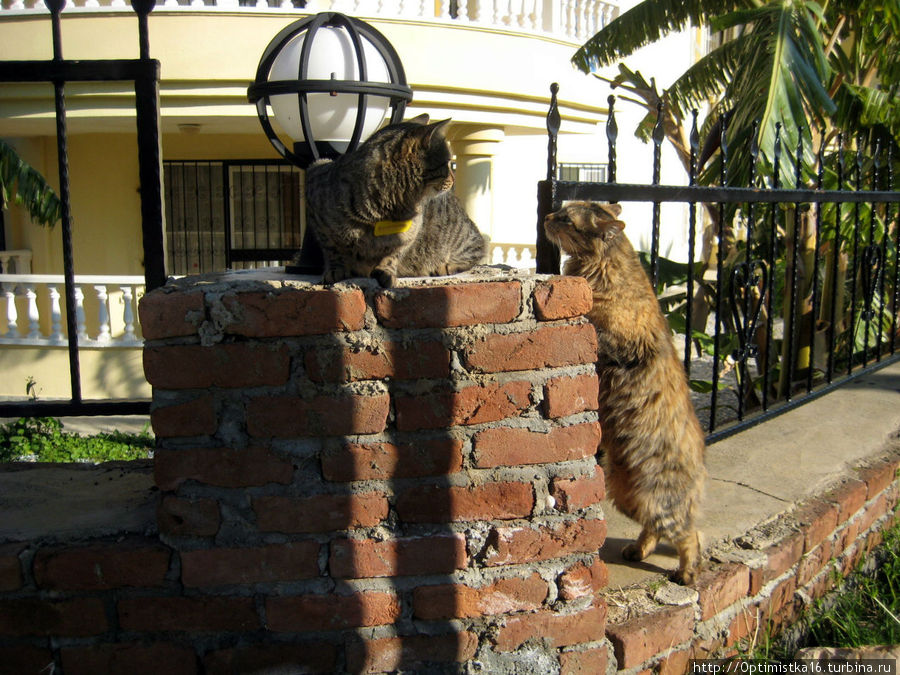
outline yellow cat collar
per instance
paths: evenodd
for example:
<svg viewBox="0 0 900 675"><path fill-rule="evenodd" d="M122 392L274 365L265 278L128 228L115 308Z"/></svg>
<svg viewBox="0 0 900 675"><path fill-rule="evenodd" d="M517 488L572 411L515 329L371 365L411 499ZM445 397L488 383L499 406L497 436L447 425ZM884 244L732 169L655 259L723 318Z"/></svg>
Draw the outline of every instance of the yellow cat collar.
<svg viewBox="0 0 900 675"><path fill-rule="evenodd" d="M376 237L402 233L408 231L412 225L412 220L394 221L385 220L375 222L375 229L374 233Z"/></svg>

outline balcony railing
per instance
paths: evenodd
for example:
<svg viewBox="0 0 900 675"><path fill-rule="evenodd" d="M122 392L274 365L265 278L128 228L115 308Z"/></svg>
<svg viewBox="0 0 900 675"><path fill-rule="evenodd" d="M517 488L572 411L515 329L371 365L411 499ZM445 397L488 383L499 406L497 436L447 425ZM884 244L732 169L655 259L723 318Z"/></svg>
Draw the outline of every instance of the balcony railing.
<svg viewBox="0 0 900 675"><path fill-rule="evenodd" d="M432 0L296 0L159 0L156 10L219 11L297 11L305 13L327 11L335 11L363 17L384 17L491 26L531 33L543 33L575 42L582 42L599 30L619 14L618 3L601 0ZM67 0L65 11L130 10L127 0ZM0 0L0 13L47 12L43 0Z"/></svg>
<svg viewBox="0 0 900 675"><path fill-rule="evenodd" d="M64 275L30 274L0 274L0 345L21 345L50 346L67 344L63 310ZM76 319L79 345L94 347L128 347L142 345L142 339L137 321L137 302L144 292L144 276L76 275L75 280Z"/></svg>

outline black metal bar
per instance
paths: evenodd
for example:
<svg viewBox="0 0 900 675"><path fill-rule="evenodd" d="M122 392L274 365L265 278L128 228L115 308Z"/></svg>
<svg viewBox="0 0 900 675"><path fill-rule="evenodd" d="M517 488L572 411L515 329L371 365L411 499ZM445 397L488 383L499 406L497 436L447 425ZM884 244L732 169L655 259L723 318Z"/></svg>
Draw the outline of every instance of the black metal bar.
<svg viewBox="0 0 900 675"><path fill-rule="evenodd" d="M140 195L146 288L147 292L164 285L166 281L164 225L162 207L162 172L161 155L159 83L159 61L151 61L154 67L152 76L142 76L134 81L139 171L141 190Z"/></svg>
<svg viewBox="0 0 900 675"><path fill-rule="evenodd" d="M230 164L223 160L222 165L223 197L223 212L225 263L226 268L231 268L233 243L232 241L233 233L231 205L231 198L232 192Z"/></svg>
<svg viewBox="0 0 900 675"><path fill-rule="evenodd" d="M647 185L566 181L557 181L556 192L560 200L580 199L594 201L622 201L645 202L650 201L691 203L696 202L735 204L750 202L773 204L798 202L803 203L853 203L857 202L892 203L897 202L897 191L850 191L797 189L770 189L738 187Z"/></svg>
<svg viewBox="0 0 900 675"><path fill-rule="evenodd" d="M852 371L855 353L855 342L857 323L862 317L857 315L857 303L858 277L862 270L859 263L860 223L860 203L855 201L853 212L853 264L851 270L851 282L850 341L847 369L848 376ZM858 138L855 156L856 176L855 188L856 192L861 192L862 176L862 169L861 138Z"/></svg>
<svg viewBox="0 0 900 675"><path fill-rule="evenodd" d="M41 61L0 61L0 82L52 82L58 80L86 82L101 81L133 81L144 78L153 77L158 70L158 62L135 59L103 60L59 60Z"/></svg>
<svg viewBox="0 0 900 675"><path fill-rule="evenodd" d="M548 144L547 175L546 180L538 183L537 205L536 272L540 274L558 274L560 270L560 263L561 255L558 247L547 239L543 224L544 218L553 211L555 192L557 165L557 137L561 124L557 97L560 86L556 83L552 83L550 87L551 94L548 113L546 119L546 126L548 134Z"/></svg>
<svg viewBox="0 0 900 675"><path fill-rule="evenodd" d="M618 132L618 128L614 110L615 96L611 95L608 98L608 115L606 125L606 135L608 143L608 175L607 177L608 183L616 183L616 175L617 171L616 160L616 144Z"/></svg>
<svg viewBox="0 0 900 675"><path fill-rule="evenodd" d="M657 288L659 272L660 214L660 202L654 202L652 209L652 228L650 257L651 279L653 287ZM657 186L660 182L661 162L661 145L664 138L663 115L663 104L661 100L657 103L657 119L652 134L652 139L654 147L653 156L653 169L652 184Z"/></svg>
<svg viewBox="0 0 900 675"><path fill-rule="evenodd" d="M65 97L65 79L55 79L53 83L54 89L58 168L60 188L61 216L61 229L64 271L64 283L71 397L72 403L77 404L81 402L82 398L76 308L76 297L74 275L74 257L72 235L72 226ZM62 51L61 26L60 12L64 3L57 1L45 2L51 13L53 51L54 61L62 62Z"/></svg>
<svg viewBox="0 0 900 675"><path fill-rule="evenodd" d="M793 227L790 276L789 281L789 298L785 298L788 309L787 324L784 339L788 340L787 349L787 363L782 366L787 371L786 388L784 394L786 400L790 401L792 397L793 384L796 373L795 362L799 330L797 315L799 308L798 290L799 278L800 220L800 204L793 203ZM795 185L799 190L802 180L802 168L800 160L803 154L803 132L798 128L798 143L795 158Z"/></svg>
<svg viewBox="0 0 900 675"><path fill-rule="evenodd" d="M150 411L150 400L122 399L110 399L107 400L57 401L47 400L12 402L8 401L0 402L0 418L51 416L92 416L125 415L148 415Z"/></svg>
<svg viewBox="0 0 900 675"><path fill-rule="evenodd" d="M809 347L809 365L807 375L807 393L812 392L816 352L816 336L818 331L819 299L819 275L821 236L821 225L822 221L821 204L816 204L815 229L815 239L813 255L812 276L812 294L811 301L812 323ZM820 145L817 157L817 178L815 183L820 190L824 182L824 148L825 144L824 139Z"/></svg>
<svg viewBox="0 0 900 675"><path fill-rule="evenodd" d="M895 224L894 261L894 273L892 303L892 317L890 351L891 355L896 354L898 339L898 322L897 313L900 306L900 208L898 208ZM894 181L893 156L893 147L889 145L887 162L888 174L887 189L893 191ZM893 205L888 203L885 218L885 237L889 237L890 210Z"/></svg>
<svg viewBox="0 0 900 675"><path fill-rule="evenodd" d="M772 272L768 277L766 293L767 322L766 326L765 355L763 361L762 410L768 410L771 368L773 361L774 295L774 281L777 257L776 244L776 233L777 229L776 214L776 205L772 204L770 209L768 249L769 258L768 263ZM780 186L781 132L781 123L776 123L773 150L773 167L772 190L778 190Z"/></svg>
<svg viewBox="0 0 900 675"><path fill-rule="evenodd" d="M718 395L719 371L721 355L720 350L722 323L722 295L724 291L722 282L724 266L725 216L724 203L719 203L718 208L716 267L715 304L715 329L714 327L712 386L710 393L710 409L709 432L713 432L716 426ZM728 161L727 124L727 118L723 118L721 128L719 143L721 167L720 176L720 186L726 186L728 179L727 167Z"/></svg>
<svg viewBox="0 0 900 675"><path fill-rule="evenodd" d="M694 289L694 271L696 240L696 203L690 202L689 209L688 259L685 323L685 336L684 361L686 376L690 381L693 331L692 329ZM691 112L692 116L692 125L689 137L689 185L696 185L697 161L699 146L699 135L697 121L698 111L695 107Z"/></svg>
<svg viewBox="0 0 900 675"><path fill-rule="evenodd" d="M826 376L826 381L830 383L833 379L836 365L835 360L835 349L837 333L837 305L838 275L840 267L841 249L841 225L843 205L843 201L838 201L835 206L834 237L832 259L832 281L830 310L829 343L829 352ZM836 170L838 191L840 191L844 182L844 147L843 134L839 131L838 138L837 165Z"/></svg>

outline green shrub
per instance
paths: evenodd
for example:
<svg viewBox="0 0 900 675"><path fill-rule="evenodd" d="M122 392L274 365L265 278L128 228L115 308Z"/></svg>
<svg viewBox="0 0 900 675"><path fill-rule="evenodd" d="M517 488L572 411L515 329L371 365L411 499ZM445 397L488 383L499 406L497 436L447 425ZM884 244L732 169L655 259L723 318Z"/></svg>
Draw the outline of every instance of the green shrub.
<svg viewBox="0 0 900 675"><path fill-rule="evenodd" d="M30 418L21 418L0 427L0 461L79 462L100 462L118 460L144 459L152 456L154 440L145 427L141 433L105 432L85 437L63 430L63 423L58 419L47 417Z"/></svg>

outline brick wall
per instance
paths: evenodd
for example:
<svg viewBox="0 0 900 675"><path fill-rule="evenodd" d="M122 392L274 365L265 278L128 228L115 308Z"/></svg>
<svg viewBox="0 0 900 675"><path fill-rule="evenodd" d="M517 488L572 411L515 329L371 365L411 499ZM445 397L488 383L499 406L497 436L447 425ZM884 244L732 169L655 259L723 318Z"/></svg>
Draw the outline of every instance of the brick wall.
<svg viewBox="0 0 900 675"><path fill-rule="evenodd" d="M690 659L730 657L741 654L795 622L812 601L834 589L882 540L884 531L895 523L900 483L896 476L900 465L900 448L854 469L842 482L799 504L769 522L762 523L733 542L717 543L709 553L710 561L691 589L670 585L648 584L623 592L609 592L611 609L606 631L610 642L609 660L626 673L659 673L667 675L686 672Z"/></svg>
<svg viewBox="0 0 900 675"><path fill-rule="evenodd" d="M141 304L147 377L154 386L155 480L159 490L158 533L86 542L0 542L0 673L105 673L388 672L593 673L682 673L691 658L735 654L761 630L790 623L809 600L825 593L875 546L892 521L898 500L897 453L856 469L853 476L730 544L714 546L709 565L692 589L657 582L626 590L606 588L607 572L597 553L607 534L600 503L605 487L593 454L599 439L594 331L581 317L591 299L581 279L503 276L452 283L442 281L387 292L368 284L326 288L241 274L219 279L187 278L148 295Z"/></svg>
<svg viewBox="0 0 900 675"><path fill-rule="evenodd" d="M574 658L589 662L604 640L606 605L597 593L607 573L597 554L607 534L602 512L603 480L594 456L601 432L597 421L596 334L583 318L591 297L582 279L503 276L459 282L434 282L387 292L367 283L326 288L299 282L272 282L241 274L217 279L192 277L146 295L141 304L145 374L154 388L155 480L159 489L158 536L46 546L26 541L0 549L0 671L35 673L52 661L66 673L148 672L225 673L284 667L286 672L458 672L461 663L477 663L488 672L554 672Z"/></svg>

